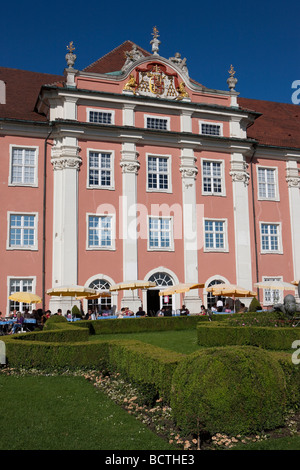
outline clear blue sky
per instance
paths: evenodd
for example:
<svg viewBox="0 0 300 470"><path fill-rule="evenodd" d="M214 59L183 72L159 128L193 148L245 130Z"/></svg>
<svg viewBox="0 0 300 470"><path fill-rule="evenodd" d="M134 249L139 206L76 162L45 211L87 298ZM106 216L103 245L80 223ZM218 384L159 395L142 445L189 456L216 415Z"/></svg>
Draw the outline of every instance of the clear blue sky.
<svg viewBox="0 0 300 470"><path fill-rule="evenodd" d="M168 58L179 52L186 58L190 76L207 87L227 90L228 70L233 63L238 81L236 90L244 97L291 103L292 82L300 79L300 0L271 1L267 0L238 1L234 0L194 1L162 0L137 2L116 0L112 1L87 0L82 2L69 0L45 2L33 0L29 2L17 0L2 4L0 21L1 33L0 66L47 73L62 74L66 65L65 58L67 44L72 40L76 48L77 59L75 68L82 69L128 39L151 52L150 40L153 26L157 26L161 40L160 55Z"/></svg>

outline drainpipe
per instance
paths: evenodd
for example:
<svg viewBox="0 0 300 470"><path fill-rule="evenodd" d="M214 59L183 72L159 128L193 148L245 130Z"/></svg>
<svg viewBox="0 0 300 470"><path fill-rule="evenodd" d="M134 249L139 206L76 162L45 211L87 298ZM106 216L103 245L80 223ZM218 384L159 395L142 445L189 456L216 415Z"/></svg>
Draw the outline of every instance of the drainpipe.
<svg viewBox="0 0 300 470"><path fill-rule="evenodd" d="M45 267L46 245L46 190L47 156L47 146L48 140L53 130L53 127L51 130L47 136L44 143L44 167L43 190L43 234L42 257L42 305L43 313L45 310ZM52 126L52 122L51 124L50 122L51 128Z"/></svg>
<svg viewBox="0 0 300 470"><path fill-rule="evenodd" d="M256 221L255 200L254 193L254 189L253 168L253 161L256 151L257 147L257 143L253 144L253 152L250 159L251 182L252 200L253 217L254 231L254 238L255 252L256 278L256 282L259 282L259 278L258 259L258 253L257 240ZM257 290L258 294L258 301L260 301L260 296L259 289Z"/></svg>

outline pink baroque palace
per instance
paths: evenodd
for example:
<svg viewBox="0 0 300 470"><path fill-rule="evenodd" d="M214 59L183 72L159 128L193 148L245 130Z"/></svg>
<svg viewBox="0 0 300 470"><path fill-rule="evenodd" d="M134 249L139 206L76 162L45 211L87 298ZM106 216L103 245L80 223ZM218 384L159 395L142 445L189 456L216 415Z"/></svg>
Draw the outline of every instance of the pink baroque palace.
<svg viewBox="0 0 300 470"><path fill-rule="evenodd" d="M128 40L82 70L77 70L73 43L69 44L66 56L67 65L62 76L25 71L0 67L0 147L1 169L0 247L1 253L0 286L0 310L4 316L14 309L21 310L25 306L7 299L14 291L30 291L43 297L43 305L35 305L53 311L62 308L64 313L79 301L71 297L54 297L46 294L48 289L69 285L78 285L105 290L120 282L135 280L155 281L157 287L132 291L112 291L110 296L83 302L84 311L90 306L118 310L125 305L136 311L140 305L148 312L155 312L166 303L176 310L184 303L192 314L199 312L201 304L209 306L214 300L206 289L215 283L232 283L251 290L256 282L278 279L289 282L300 277L300 176L300 111L297 105L241 98L236 90L237 81L232 65L224 81L226 90L211 89L190 78L186 59L178 52L168 59L160 56L158 32L155 27L148 52ZM159 296L159 290L179 283L204 283L203 288L168 296ZM263 306L273 303L271 290L260 291L259 300Z"/></svg>

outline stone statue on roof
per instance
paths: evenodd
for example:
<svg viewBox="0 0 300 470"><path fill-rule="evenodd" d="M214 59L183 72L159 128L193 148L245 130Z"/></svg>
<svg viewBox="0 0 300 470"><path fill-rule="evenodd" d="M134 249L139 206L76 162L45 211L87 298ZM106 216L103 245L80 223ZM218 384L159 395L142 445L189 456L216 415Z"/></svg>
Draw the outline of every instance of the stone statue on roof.
<svg viewBox="0 0 300 470"><path fill-rule="evenodd" d="M188 71L186 63L186 58L183 59L181 58L181 54L178 52L176 52L174 56L175 57L170 57L169 60L180 68L184 73L188 75Z"/></svg>
<svg viewBox="0 0 300 470"><path fill-rule="evenodd" d="M145 56L139 51L136 44L133 44L132 49L131 51L125 51L125 54L126 60L122 68L122 71L124 71L134 62Z"/></svg>

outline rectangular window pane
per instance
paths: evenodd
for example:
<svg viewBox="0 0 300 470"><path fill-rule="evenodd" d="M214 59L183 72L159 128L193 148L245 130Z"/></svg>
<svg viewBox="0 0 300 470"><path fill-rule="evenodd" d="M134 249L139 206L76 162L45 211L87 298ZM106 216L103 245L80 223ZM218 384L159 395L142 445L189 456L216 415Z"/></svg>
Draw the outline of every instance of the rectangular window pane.
<svg viewBox="0 0 300 470"><path fill-rule="evenodd" d="M34 247L35 243L36 235L35 236L36 229L35 225L36 217L32 215L11 215L10 218L9 244L10 247L23 248L27 248Z"/></svg>
<svg viewBox="0 0 300 470"><path fill-rule="evenodd" d="M36 155L36 149L14 148L12 149L11 172L11 183L18 184L35 184L35 177Z"/></svg>
<svg viewBox="0 0 300 470"><path fill-rule="evenodd" d="M168 158L162 157L156 157L148 156L148 189L167 190L169 189L169 179L168 162Z"/></svg>
<svg viewBox="0 0 300 470"><path fill-rule="evenodd" d="M201 133L205 135L213 135L217 136L221 135L221 126L216 124L201 123Z"/></svg>
<svg viewBox="0 0 300 470"><path fill-rule="evenodd" d="M167 119L159 118L155 118L147 117L147 128L149 129L168 130L168 121Z"/></svg>
<svg viewBox="0 0 300 470"><path fill-rule="evenodd" d="M89 216L88 223L88 243L89 247L99 248L100 247L112 247L112 216Z"/></svg>
<svg viewBox="0 0 300 470"><path fill-rule="evenodd" d="M171 248L171 218L153 218L149 217L149 244L150 248Z"/></svg>
<svg viewBox="0 0 300 470"><path fill-rule="evenodd" d="M221 250L225 249L225 225L224 221L208 221L206 220L204 225L205 237L204 236L205 242L205 248L210 249Z"/></svg>
<svg viewBox="0 0 300 470"><path fill-rule="evenodd" d="M112 122L112 113L110 112L94 111L90 111L89 114L89 122L97 123L102 124L111 124Z"/></svg>
<svg viewBox="0 0 300 470"><path fill-rule="evenodd" d="M89 186L106 187L111 187L112 183L112 156L110 153L90 152L89 155Z"/></svg>
<svg viewBox="0 0 300 470"><path fill-rule="evenodd" d="M213 194L222 194L222 177L221 162L212 162L204 161L202 166L203 178L202 177L203 185L203 192Z"/></svg>

